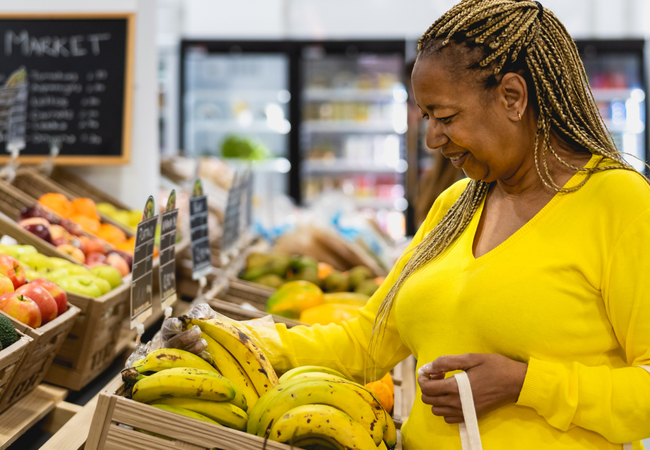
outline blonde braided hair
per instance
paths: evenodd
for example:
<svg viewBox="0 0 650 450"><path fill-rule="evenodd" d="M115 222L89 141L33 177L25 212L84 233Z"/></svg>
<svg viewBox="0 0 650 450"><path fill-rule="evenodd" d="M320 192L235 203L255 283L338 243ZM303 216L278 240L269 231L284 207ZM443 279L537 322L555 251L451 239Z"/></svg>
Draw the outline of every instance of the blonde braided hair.
<svg viewBox="0 0 650 450"><path fill-rule="evenodd" d="M418 59L438 51L449 44L481 49L483 59L467 68L488 73L487 86L498 84L498 76L521 70L526 72L532 106L536 109L538 120L534 146L534 155L537 172L545 186L561 194L577 191L597 172L614 169L635 170L618 152L598 110L575 44L565 28L553 13L537 2L524 0L463 0L438 19L424 34L418 42ZM396 294L409 276L441 254L465 230L487 193L490 185L483 181L471 180L460 197L433 230L411 251L412 255L379 307L374 323L366 360L365 380L378 378L376 361ZM551 145L551 136L553 132L575 149L583 149L609 160L615 164L585 168L578 167L562 159ZM587 173L582 182L572 188L564 188L553 181L546 158L549 152L562 164L573 171ZM540 159L538 152L541 134L543 140ZM543 171L538 160L542 160Z"/></svg>

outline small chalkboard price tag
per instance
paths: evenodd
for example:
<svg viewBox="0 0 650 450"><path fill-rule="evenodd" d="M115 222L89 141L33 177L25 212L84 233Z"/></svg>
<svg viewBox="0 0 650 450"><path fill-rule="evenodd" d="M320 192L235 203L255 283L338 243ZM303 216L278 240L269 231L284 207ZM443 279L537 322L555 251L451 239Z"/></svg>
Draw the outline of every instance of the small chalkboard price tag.
<svg viewBox="0 0 650 450"><path fill-rule="evenodd" d="M193 279L196 280L201 278L208 274L212 271L210 243L208 225L208 209L207 198L204 194L201 181L197 179L194 185L193 194L190 200L190 221L191 249L193 265Z"/></svg>
<svg viewBox="0 0 650 450"><path fill-rule="evenodd" d="M143 220L137 225L136 240L132 270L132 276L130 310L131 329L142 323L152 314L153 300L153 279L152 272L155 235L158 217L154 215L155 208L154 204L154 200L151 195L147 200L143 216Z"/></svg>
<svg viewBox="0 0 650 450"><path fill-rule="evenodd" d="M241 208L241 189L243 177L237 174L234 178L233 183L228 193L227 203L224 215L223 230L221 248L221 252L225 255L238 241L240 234Z"/></svg>
<svg viewBox="0 0 650 450"><path fill-rule="evenodd" d="M177 225L178 211L176 208L176 193L173 189L167 201L166 211L161 216L160 256L160 268L159 272L161 295L162 309L172 306L177 299L176 289L175 266L175 249Z"/></svg>

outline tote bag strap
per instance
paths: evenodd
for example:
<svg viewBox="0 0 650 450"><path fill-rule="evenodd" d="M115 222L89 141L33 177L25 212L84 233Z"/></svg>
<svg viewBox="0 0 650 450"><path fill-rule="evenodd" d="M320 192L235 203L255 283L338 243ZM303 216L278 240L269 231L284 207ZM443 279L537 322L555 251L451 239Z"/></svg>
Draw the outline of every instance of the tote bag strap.
<svg viewBox="0 0 650 450"><path fill-rule="evenodd" d="M466 372L461 372L454 375L458 384L459 392L464 419L464 423L459 424L462 450L482 450L482 445L479 431L477 418L469 379Z"/></svg>

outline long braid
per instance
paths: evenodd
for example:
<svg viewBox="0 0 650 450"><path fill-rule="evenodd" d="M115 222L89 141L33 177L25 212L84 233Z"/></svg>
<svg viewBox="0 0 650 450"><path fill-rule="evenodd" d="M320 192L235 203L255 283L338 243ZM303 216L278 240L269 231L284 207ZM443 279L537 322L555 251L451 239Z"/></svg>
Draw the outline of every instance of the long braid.
<svg viewBox="0 0 650 450"><path fill-rule="evenodd" d="M534 156L537 173L546 187L562 194L574 192L581 188L594 173L612 169L634 170L617 150L597 107L575 44L563 25L552 12L532 0L462 0L431 25L418 42L419 58L437 51L450 44L481 48L482 59L468 68L487 71L489 83L497 84L497 76L523 68L528 74L536 103L538 118L534 144ZM472 180L455 203L438 224L412 251L409 259L380 306L374 323L366 361L366 377L377 378L377 358L381 342L384 336L396 294L409 276L440 255L466 228L487 194L489 186L486 182ZM553 131L568 142L602 158L595 167L587 168L578 167L562 159L550 143ZM547 158L549 153L564 166L574 171L586 173L584 179L576 186L565 188L557 184L551 175ZM601 165L604 160L614 161L614 165Z"/></svg>

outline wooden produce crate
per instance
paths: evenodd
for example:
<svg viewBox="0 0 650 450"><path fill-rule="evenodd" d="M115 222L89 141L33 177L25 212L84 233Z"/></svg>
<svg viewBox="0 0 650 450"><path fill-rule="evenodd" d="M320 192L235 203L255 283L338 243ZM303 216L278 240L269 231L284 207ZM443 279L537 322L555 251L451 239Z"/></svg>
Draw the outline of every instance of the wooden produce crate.
<svg viewBox="0 0 650 450"><path fill-rule="evenodd" d="M79 309L79 314L67 338L61 347L44 381L74 390L79 390L110 366L117 355L116 351L123 319L127 318L128 301L130 297L130 276L123 279L123 284L102 297L94 298L75 293L67 292L69 302ZM8 235L22 244L33 245L42 255L64 258L78 265L78 261L23 229L4 215L0 214L0 235Z"/></svg>
<svg viewBox="0 0 650 450"><path fill-rule="evenodd" d="M235 430L195 420L128 399L125 385L118 378L100 394L87 441L84 450L175 450L179 449L208 450L216 447L221 450L288 450L296 448ZM141 431L153 433L169 438L169 440L147 434ZM401 449L401 444L398 440L397 449Z"/></svg>
<svg viewBox="0 0 650 450"><path fill-rule="evenodd" d="M16 402L33 390L43 381L59 350L63 344L79 313L79 309L69 303L67 311L45 325L38 328L32 328L5 314L13 323L16 329L29 336L33 340L28 346L22 361L18 368L16 373L6 387L6 392L0 404L0 410L4 410L10 405Z"/></svg>
<svg viewBox="0 0 650 450"><path fill-rule="evenodd" d="M9 392L8 388L16 375L20 366L33 339L23 333L19 330L16 330L19 337L18 341L6 348L0 351L0 406L4 403L5 398ZM10 405L7 402L4 408L0 407L0 413Z"/></svg>
<svg viewBox="0 0 650 450"><path fill-rule="evenodd" d="M43 195L49 193L56 193L64 195L69 200L73 200L80 197L91 198L83 194L79 194L71 192L64 187L55 182L33 168L24 167L20 167L16 172L15 176L11 183L14 186L37 201ZM108 223L117 227L123 231L126 235L129 238L135 235L133 230L99 211L101 222Z"/></svg>

